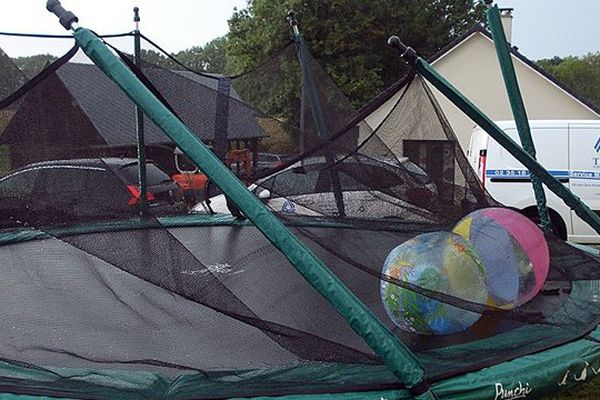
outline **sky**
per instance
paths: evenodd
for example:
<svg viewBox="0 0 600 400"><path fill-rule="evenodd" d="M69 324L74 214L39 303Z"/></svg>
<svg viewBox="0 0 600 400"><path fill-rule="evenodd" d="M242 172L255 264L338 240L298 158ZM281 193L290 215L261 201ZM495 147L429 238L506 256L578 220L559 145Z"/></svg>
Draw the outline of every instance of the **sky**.
<svg viewBox="0 0 600 400"><path fill-rule="evenodd" d="M600 0L496 0L499 7L514 8L513 15L513 21L512 44L518 47L520 52L530 59L535 60L542 58L549 58L555 56L566 56L571 55L578 56L600 51Z"/></svg>
<svg viewBox="0 0 600 400"><path fill-rule="evenodd" d="M100 34L124 33L134 30L133 9L136 5L140 10L140 31L170 53L189 48L196 45L202 45L228 32L228 20L231 16L235 6L239 9L246 7L246 0L61 0L63 7L78 16L80 25L91 29ZM58 22L58 19L45 8L46 0L0 0L2 7L0 14L0 32L11 32L55 34L69 34ZM67 51L72 45L72 40L40 39L12 39L0 35L0 47L11 57L45 53L60 55ZM131 41L131 38L121 39Z"/></svg>
<svg viewBox="0 0 600 400"><path fill-rule="evenodd" d="M227 21L233 13L234 7L244 8L247 0L62 0L63 6L77 15L82 25L102 34L127 32L134 29L132 7L139 6L141 19L140 30L169 52L176 52L197 45L202 45L215 38L226 34L228 30ZM524 55L533 60L555 56L580 55L600 51L600 0L496 0L499 7L514 7L513 32L513 42ZM58 20L45 9L46 0L0 0L3 7L0 17L0 31L55 34L66 34L65 30L58 24ZM61 55L71 47L72 40L34 40L12 39L0 35L0 48L13 57L44 53ZM123 39L130 45L131 38Z"/></svg>

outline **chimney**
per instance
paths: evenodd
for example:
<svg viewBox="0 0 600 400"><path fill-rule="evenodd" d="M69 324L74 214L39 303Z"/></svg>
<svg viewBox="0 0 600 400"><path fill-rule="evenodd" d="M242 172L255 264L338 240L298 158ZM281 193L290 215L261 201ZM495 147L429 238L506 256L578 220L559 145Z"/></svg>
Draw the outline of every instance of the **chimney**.
<svg viewBox="0 0 600 400"><path fill-rule="evenodd" d="M512 8L500 8L499 10L504 32L508 43L511 43L512 39L512 20L513 18L512 13L514 9Z"/></svg>

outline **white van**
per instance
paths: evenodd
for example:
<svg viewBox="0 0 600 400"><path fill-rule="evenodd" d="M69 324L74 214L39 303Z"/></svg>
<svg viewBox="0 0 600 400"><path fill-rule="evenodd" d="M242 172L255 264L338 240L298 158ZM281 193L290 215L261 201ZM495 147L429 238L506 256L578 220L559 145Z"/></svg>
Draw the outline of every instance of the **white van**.
<svg viewBox="0 0 600 400"><path fill-rule="evenodd" d="M596 212L600 212L600 120L534 120L529 122L538 160L550 173L562 182L589 207ZM528 170L483 130L477 126L473 131L467 155L472 166L488 191L495 199L507 206L521 210L524 214L535 220L537 216L536 204ZM584 243L600 243L600 236L571 210L552 192L545 188L546 197L554 232L558 235L573 242ZM521 143L514 121L495 122L516 142Z"/></svg>

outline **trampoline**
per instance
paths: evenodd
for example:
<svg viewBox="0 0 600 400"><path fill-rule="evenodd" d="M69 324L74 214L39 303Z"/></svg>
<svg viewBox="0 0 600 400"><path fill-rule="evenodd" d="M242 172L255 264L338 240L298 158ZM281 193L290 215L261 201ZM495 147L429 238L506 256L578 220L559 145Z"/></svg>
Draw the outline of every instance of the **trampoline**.
<svg viewBox="0 0 600 400"><path fill-rule="evenodd" d="M252 72L233 77L190 76L148 63L134 63L124 51L111 51L92 31L72 25L77 21L56 2L49 2L78 42L72 50L28 81L11 73L0 107L0 144L11 170L29 163L69 159L129 156L136 146L135 107L144 112L148 145L161 149L180 149L220 191L211 195L215 208L219 197L231 203L232 213L184 212L154 213L150 192L144 209L133 191L132 215L111 214L121 197L107 195L98 206L99 182L91 170L75 185L60 168L32 167L14 183L0 176L0 255L2 274L0 321L0 392L9 397L161 399L231 398L344 399L503 399L532 398L580 383L600 373L600 254L590 248L572 245L548 233L538 233L548 248L548 272L540 291L513 307L488 301L487 293L477 301L463 294L473 283L463 275L452 282L457 292L437 291L427 280L403 279L383 266L396 247L433 233L448 235L460 220L474 211L504 207L489 196L470 167L430 88L431 72L415 65L406 77L356 112L314 61L303 42L292 42ZM237 176L217 158L224 130L251 145L251 138L278 133L297 139L294 155L283 164L256 176ZM392 286L409 299L403 303L451 308L463 328L450 332L425 333L406 329L394 319L383 292ZM313 100L300 104L307 109L284 119L267 115L284 89L264 83L278 73L293 75ZM512 262L506 245L498 241L498 262ZM69 62L83 51L96 66ZM367 116L384 108L385 114L376 125ZM293 116L310 115L296 128ZM187 102L201 100L196 111L186 107ZM523 155L532 170L541 166ZM462 252L470 243L452 247Z"/></svg>

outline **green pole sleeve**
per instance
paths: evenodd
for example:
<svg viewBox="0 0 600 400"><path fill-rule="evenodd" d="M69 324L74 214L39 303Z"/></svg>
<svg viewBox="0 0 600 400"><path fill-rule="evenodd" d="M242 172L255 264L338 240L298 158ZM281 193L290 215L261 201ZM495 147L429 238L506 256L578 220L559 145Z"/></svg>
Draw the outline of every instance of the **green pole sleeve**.
<svg viewBox="0 0 600 400"><path fill-rule="evenodd" d="M236 205L246 215L274 246L278 248L303 277L322 295L381 358L389 369L410 389L424 381L424 370L409 349L395 336L382 323L342 282L249 191L241 181L236 178L202 142L149 91L119 59L89 30L82 28L77 28L74 33L76 40L89 58L126 93L129 97L189 157Z"/></svg>
<svg viewBox="0 0 600 400"><path fill-rule="evenodd" d="M512 61L509 48L502 25L498 8L497 6L487 8L486 12L487 20L492 33L493 39L512 111L523 149L533 158L536 159L536 153L524 104L519 87L518 82ZM534 194L536 199L538 212L540 219L540 224L543 230L548 231L552 230L546 202L546 198L542 184L539 178L536 174L531 173L531 178Z"/></svg>
<svg viewBox="0 0 600 400"><path fill-rule="evenodd" d="M530 155L526 152L500 128L472 103L457 89L440 75L424 60L419 57L416 60L416 68L429 82L470 118L482 128L512 155L535 175L553 192L559 197L600 235L600 218L575 195L554 177Z"/></svg>

